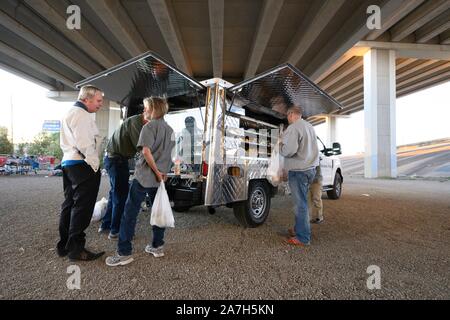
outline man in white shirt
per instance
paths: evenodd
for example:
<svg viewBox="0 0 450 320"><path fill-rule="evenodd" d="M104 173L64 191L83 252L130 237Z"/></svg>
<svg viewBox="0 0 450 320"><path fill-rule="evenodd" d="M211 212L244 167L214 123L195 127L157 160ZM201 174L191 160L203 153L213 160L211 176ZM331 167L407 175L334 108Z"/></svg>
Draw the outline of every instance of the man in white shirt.
<svg viewBox="0 0 450 320"><path fill-rule="evenodd" d="M87 261L94 260L102 256L105 252L93 253L85 249L85 230L90 224L99 188L101 176L99 168L99 154L102 141L92 113L96 112L101 108L103 101L103 91L93 86L83 86L80 91L78 100L62 119L60 145L64 154L62 159L63 183L65 201L62 203L59 227L60 240L57 245L57 254L62 257L67 255L71 261Z"/></svg>

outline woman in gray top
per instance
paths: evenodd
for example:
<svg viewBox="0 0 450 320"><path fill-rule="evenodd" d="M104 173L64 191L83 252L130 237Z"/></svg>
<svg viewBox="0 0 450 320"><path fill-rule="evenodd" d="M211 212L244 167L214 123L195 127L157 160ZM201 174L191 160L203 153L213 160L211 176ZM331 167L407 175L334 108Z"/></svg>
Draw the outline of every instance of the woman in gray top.
<svg viewBox="0 0 450 320"><path fill-rule="evenodd" d="M140 152L135 171L135 177L132 182L126 203L120 227L117 254L106 259L107 266L116 266L129 264L133 261L132 252L132 240L134 236L137 216L147 193L153 204L160 182L166 180L166 174L170 171L172 150L175 145L173 130L164 120L164 116L168 111L168 105L166 99L156 98L148 98L144 100L150 104L152 111L151 121L142 128L137 147ZM156 257L162 257L164 254L163 250L165 229L153 225L153 242L146 246L145 251Z"/></svg>

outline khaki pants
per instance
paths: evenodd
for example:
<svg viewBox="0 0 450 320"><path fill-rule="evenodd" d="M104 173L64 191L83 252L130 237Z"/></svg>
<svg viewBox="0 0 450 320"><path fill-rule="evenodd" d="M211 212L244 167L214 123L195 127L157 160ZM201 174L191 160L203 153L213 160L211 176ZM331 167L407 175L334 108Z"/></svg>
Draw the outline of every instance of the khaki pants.
<svg viewBox="0 0 450 320"><path fill-rule="evenodd" d="M318 218L323 220L323 215L322 194L322 183L323 182L319 181L317 182L313 182L310 186L308 194L308 208L310 216L310 218L314 220Z"/></svg>

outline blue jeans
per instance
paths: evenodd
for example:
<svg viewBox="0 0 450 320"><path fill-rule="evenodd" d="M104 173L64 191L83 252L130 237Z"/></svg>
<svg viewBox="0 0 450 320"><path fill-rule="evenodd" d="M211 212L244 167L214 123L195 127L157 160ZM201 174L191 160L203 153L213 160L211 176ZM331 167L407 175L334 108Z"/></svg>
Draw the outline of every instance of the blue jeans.
<svg viewBox="0 0 450 320"><path fill-rule="evenodd" d="M305 244L309 244L311 239L311 233L308 209L308 204L307 197L309 189L315 175L315 168L305 171L289 171L288 179L292 195L294 199L295 211L295 230L296 236L298 240Z"/></svg>
<svg viewBox="0 0 450 320"><path fill-rule="evenodd" d="M128 159L119 157L115 158L110 158L106 156L104 159L104 166L108 173L110 181L110 189L108 203L106 213L102 221L101 227L104 229L110 229L110 233L116 234L119 232L121 220L123 214L124 208L128 193L129 185L129 172Z"/></svg>
<svg viewBox="0 0 450 320"><path fill-rule="evenodd" d="M126 201L124 213L121 220L118 244L118 254L124 256L131 255L132 251L132 241L134 236L136 223L138 214L141 208L141 203L144 201L147 193L153 204L158 188L143 188L135 178L131 183L131 187ZM156 226L152 226L153 236L152 246L155 248L162 246L164 243L164 236L165 228L161 228Z"/></svg>

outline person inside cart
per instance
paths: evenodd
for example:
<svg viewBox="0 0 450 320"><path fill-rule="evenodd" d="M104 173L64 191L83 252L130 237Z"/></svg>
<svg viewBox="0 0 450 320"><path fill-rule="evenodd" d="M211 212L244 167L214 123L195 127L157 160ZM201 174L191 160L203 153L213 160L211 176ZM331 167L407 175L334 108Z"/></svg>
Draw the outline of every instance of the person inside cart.
<svg viewBox="0 0 450 320"><path fill-rule="evenodd" d="M196 156L196 153L198 146L201 142L202 136L202 132L198 129L195 118L191 116L185 117L185 127L182 131L181 137L180 137L178 142L180 145L180 155L182 158L184 163L190 167L191 167L194 172L200 172L200 165L199 160Z"/></svg>
<svg viewBox="0 0 450 320"><path fill-rule="evenodd" d="M151 117L150 98L143 100L144 108L143 113L129 117L122 124L113 134L109 140L106 150L106 154L104 158L104 166L109 175L110 185L110 189L108 203L106 213L102 220L102 224L98 230L99 233L109 233L108 238L112 240L118 240L121 219L128 193L129 185L129 159L133 158L137 152L137 145L141 130Z"/></svg>
<svg viewBox="0 0 450 320"><path fill-rule="evenodd" d="M168 112L168 105L166 100L161 98L149 98L149 104L152 111L151 121L142 128L137 146L139 153L139 157L136 163L135 173L135 177L131 184L120 226L117 253L113 256L108 257L105 262L109 266L117 266L129 264L134 260L132 256L132 242L135 231L137 216L140 210L141 204L144 200L147 193L151 199L153 204L160 182L166 180L166 174L169 172L172 162L171 154L175 144L173 137L173 129L168 125L164 119L164 115ZM163 246L165 228L161 228L157 226L152 226L153 241L145 247L145 251L155 257L160 257L164 256Z"/></svg>
<svg viewBox="0 0 450 320"><path fill-rule="evenodd" d="M280 154L285 157L285 168L288 173L288 179L294 202L295 218L294 236L288 238L287 243L293 245L302 246L306 246L310 245L311 235L307 197L310 186L315 176L316 167L319 165L319 150L317 144L317 138L313 126L308 122L302 119L302 110L300 106L295 106L288 109L287 116L289 126L284 133L281 140L280 150Z"/></svg>

